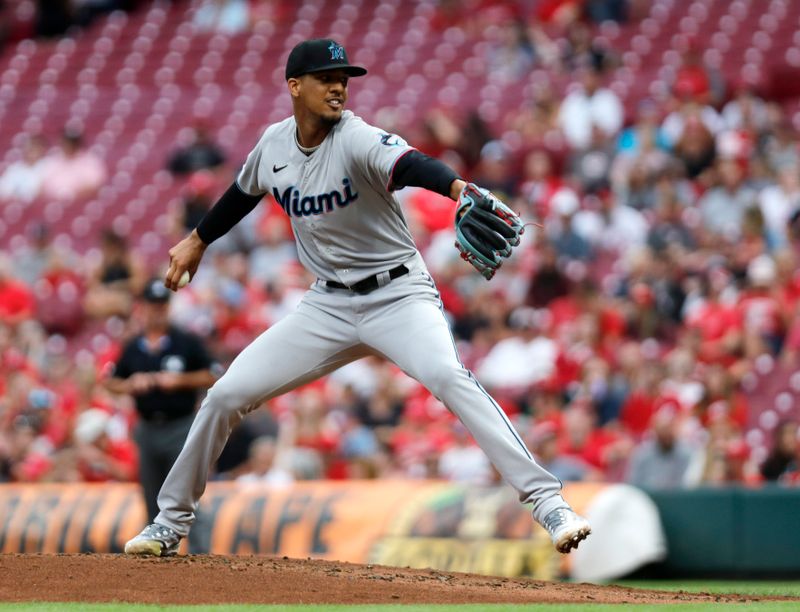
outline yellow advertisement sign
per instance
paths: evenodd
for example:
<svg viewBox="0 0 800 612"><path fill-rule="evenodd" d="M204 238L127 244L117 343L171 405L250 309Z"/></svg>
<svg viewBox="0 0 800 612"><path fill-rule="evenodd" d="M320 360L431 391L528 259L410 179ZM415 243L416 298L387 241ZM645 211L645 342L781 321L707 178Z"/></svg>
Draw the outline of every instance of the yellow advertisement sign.
<svg viewBox="0 0 800 612"><path fill-rule="evenodd" d="M400 480L396 481L319 481L298 483L290 487L273 488L262 485L211 482L203 498L191 538L192 552L281 555L460 571L509 576L527 575L543 579L559 575L559 560L543 530L532 521L529 511L520 504L509 487L471 488L444 482ZM146 518L138 487L129 484L55 485L0 485L0 552L121 552L125 542L140 530ZM599 484L568 491L580 511L603 485Z"/></svg>

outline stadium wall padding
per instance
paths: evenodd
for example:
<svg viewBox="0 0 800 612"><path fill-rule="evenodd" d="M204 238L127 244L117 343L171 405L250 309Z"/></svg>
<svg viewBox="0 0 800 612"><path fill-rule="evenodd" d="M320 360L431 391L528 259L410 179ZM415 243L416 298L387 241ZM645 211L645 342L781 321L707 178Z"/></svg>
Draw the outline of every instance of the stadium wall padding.
<svg viewBox="0 0 800 612"><path fill-rule="evenodd" d="M659 510L666 535L669 553L660 569L666 574L683 576L700 575L761 576L780 575L800 575L800 489L769 487L755 489L739 487L727 487L676 491L653 491L649 493Z"/></svg>

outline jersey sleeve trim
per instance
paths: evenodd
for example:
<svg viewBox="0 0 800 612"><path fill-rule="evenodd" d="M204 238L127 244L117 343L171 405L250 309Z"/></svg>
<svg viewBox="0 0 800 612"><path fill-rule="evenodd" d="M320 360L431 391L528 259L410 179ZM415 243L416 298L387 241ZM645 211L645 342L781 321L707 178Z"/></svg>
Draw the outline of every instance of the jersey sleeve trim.
<svg viewBox="0 0 800 612"><path fill-rule="evenodd" d="M252 194L247 191L240 185L237 177L233 183L236 187L243 195L253 197L263 197L267 193L266 191L259 193Z"/></svg>
<svg viewBox="0 0 800 612"><path fill-rule="evenodd" d="M386 185L387 192L395 191L395 187L393 179L396 167L398 163L404 157L410 153L418 150L412 147L407 149L399 154L394 161L391 166L389 174L389 179Z"/></svg>

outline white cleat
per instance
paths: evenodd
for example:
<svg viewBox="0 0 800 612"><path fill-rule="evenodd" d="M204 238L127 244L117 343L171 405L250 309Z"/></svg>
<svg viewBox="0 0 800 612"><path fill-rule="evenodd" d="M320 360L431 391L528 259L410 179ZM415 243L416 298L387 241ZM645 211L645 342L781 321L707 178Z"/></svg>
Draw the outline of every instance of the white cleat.
<svg viewBox="0 0 800 612"><path fill-rule="evenodd" d="M561 553L568 553L578 547L579 543L587 538L591 532L591 527L586 519L580 516L569 508L560 508L549 513L542 521L542 525L548 532L557 551Z"/></svg>

